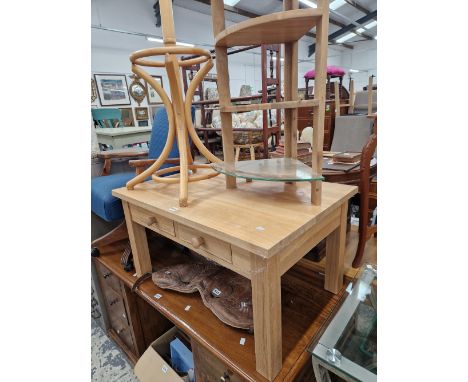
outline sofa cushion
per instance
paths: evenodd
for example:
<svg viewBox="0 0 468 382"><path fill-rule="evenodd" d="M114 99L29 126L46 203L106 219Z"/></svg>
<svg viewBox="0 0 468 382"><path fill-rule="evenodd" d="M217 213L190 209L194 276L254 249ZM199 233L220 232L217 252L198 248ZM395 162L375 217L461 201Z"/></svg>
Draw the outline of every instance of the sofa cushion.
<svg viewBox="0 0 468 382"><path fill-rule="evenodd" d="M335 66L329 65L331 66L327 66L327 75L340 77L344 76L345 72L346 71L342 68L337 66ZM313 69L305 73L304 78L314 79L315 77L315 70Z"/></svg>

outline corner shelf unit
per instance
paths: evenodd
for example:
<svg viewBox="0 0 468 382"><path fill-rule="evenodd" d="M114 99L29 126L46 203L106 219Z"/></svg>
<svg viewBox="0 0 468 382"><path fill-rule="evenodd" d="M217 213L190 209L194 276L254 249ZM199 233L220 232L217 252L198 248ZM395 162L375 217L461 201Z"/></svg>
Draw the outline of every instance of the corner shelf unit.
<svg viewBox="0 0 468 382"><path fill-rule="evenodd" d="M315 205L321 205L323 143L324 137L326 68L328 43L328 21L329 17L328 0L318 0L316 8L299 9L299 0L283 0L283 11L261 16L241 22L226 28L224 14L224 4L222 0L211 0L213 28L215 39L216 64L222 128L224 162L211 165L213 169L226 175L226 188L236 188L236 177L261 180L294 182L307 180L311 182L311 202ZM236 46L261 45L263 44L284 44L284 101L244 105L233 105L230 93L227 49ZM284 109L284 139L285 153L284 158L274 159L275 163L270 166L266 164L245 163L241 165L235 163L233 146L232 113L271 109ZM299 100L297 92L298 70L298 40L314 27L316 27L315 80L315 97L311 100ZM303 163L297 160L297 126L298 108L309 107L313 108L314 122L312 160L312 170L305 176ZM287 176L271 173L275 169L287 169ZM249 168L247 173L241 169ZM267 169L269 173L261 173Z"/></svg>

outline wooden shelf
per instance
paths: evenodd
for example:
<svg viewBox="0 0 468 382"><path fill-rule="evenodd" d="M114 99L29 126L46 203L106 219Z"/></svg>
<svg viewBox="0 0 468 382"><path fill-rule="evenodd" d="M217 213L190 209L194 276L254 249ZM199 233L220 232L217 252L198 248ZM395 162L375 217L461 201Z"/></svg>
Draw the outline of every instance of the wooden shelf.
<svg viewBox="0 0 468 382"><path fill-rule="evenodd" d="M215 45L226 47L268 44L276 44L297 41L316 25L317 22L322 15L322 11L318 9L308 8L278 12L250 19L236 24L224 30L217 35L215 39Z"/></svg>
<svg viewBox="0 0 468 382"><path fill-rule="evenodd" d="M203 303L199 293L186 294L159 288L149 279L142 283L135 292L187 334L248 381L268 382L265 378L256 371L254 348L254 336L245 331L230 327L221 322ZM282 276L282 291L283 365L275 381L289 380L288 378L302 368L306 362L311 362L307 349L313 339L335 306L344 290L336 295L323 289L323 274L296 265ZM101 255L95 259L109 269L128 286L132 287L137 278L133 276L134 272L125 272L120 264L120 256L125 243L120 243L101 249ZM178 249L167 250L168 239L158 236L150 236L149 242L154 270L175 262L173 253ZM246 338L245 345L240 345L240 338ZM155 293L162 295L160 299L154 298ZM188 304L192 307L188 311L184 310Z"/></svg>
<svg viewBox="0 0 468 382"><path fill-rule="evenodd" d="M311 100L306 100L288 101L265 103L260 103L244 105L239 105L221 106L220 109L221 112L232 112L230 113L242 112L258 110L283 109L292 109L296 108L318 106L320 101L313 99Z"/></svg>

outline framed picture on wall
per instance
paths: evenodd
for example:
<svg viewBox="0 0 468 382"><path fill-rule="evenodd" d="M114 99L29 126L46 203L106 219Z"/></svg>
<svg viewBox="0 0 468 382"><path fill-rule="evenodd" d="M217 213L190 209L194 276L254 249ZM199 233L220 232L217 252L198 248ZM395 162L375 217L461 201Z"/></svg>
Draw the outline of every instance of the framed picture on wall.
<svg viewBox="0 0 468 382"><path fill-rule="evenodd" d="M122 120L125 127L131 127L135 126L134 116L133 114L133 110L130 106L129 108L120 108L120 109L122 113Z"/></svg>
<svg viewBox="0 0 468 382"><path fill-rule="evenodd" d="M98 92L99 99L102 106L129 105L131 104L127 83L126 76L117 74L96 74L94 75Z"/></svg>
<svg viewBox="0 0 468 382"><path fill-rule="evenodd" d="M160 104L163 102L162 101L158 94L149 83L145 81L146 82L147 96L149 105L150 104ZM155 80L159 82L159 83L163 88L163 83L162 76L155 75L151 75Z"/></svg>
<svg viewBox="0 0 468 382"><path fill-rule="evenodd" d="M91 103L93 103L95 102L97 98L97 94L96 83L94 78L91 78Z"/></svg>
<svg viewBox="0 0 468 382"><path fill-rule="evenodd" d="M136 107L135 110L136 120L140 121L141 120L148 120L149 116L148 115L148 108L146 107Z"/></svg>

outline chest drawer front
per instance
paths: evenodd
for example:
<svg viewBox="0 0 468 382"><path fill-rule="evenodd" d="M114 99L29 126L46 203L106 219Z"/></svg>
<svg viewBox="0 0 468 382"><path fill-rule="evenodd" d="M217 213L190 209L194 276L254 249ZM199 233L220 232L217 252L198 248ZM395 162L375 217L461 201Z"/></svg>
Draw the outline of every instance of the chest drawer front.
<svg viewBox="0 0 468 382"><path fill-rule="evenodd" d="M196 379L197 382L219 382L223 381L228 382L243 382L246 380L234 372L217 358L199 345L194 345L192 341L192 350L194 355Z"/></svg>
<svg viewBox="0 0 468 382"><path fill-rule="evenodd" d="M108 288L112 288L115 292L120 293L120 284L118 278L107 268L101 264L97 262L96 263L96 267L101 283L102 288L105 290Z"/></svg>
<svg viewBox="0 0 468 382"><path fill-rule="evenodd" d="M172 236L175 236L174 222L171 220L162 216L144 210L138 207L132 206L131 212L132 220L144 226L157 232L161 231Z"/></svg>
<svg viewBox="0 0 468 382"><path fill-rule="evenodd" d="M123 342L129 347L132 352L134 351L134 343L132 335L130 326L123 319L121 320L117 320L113 322L113 328L116 333Z"/></svg>
<svg viewBox="0 0 468 382"><path fill-rule="evenodd" d="M120 320L128 327L128 319L127 314L121 294L116 293L111 289L103 291L106 300L107 306L107 311L111 324L116 330L119 329L115 326L120 326Z"/></svg>
<svg viewBox="0 0 468 382"><path fill-rule="evenodd" d="M208 253L229 263L232 263L232 256L230 244L211 236L191 228L175 223L176 225L177 237L197 250L208 252Z"/></svg>

